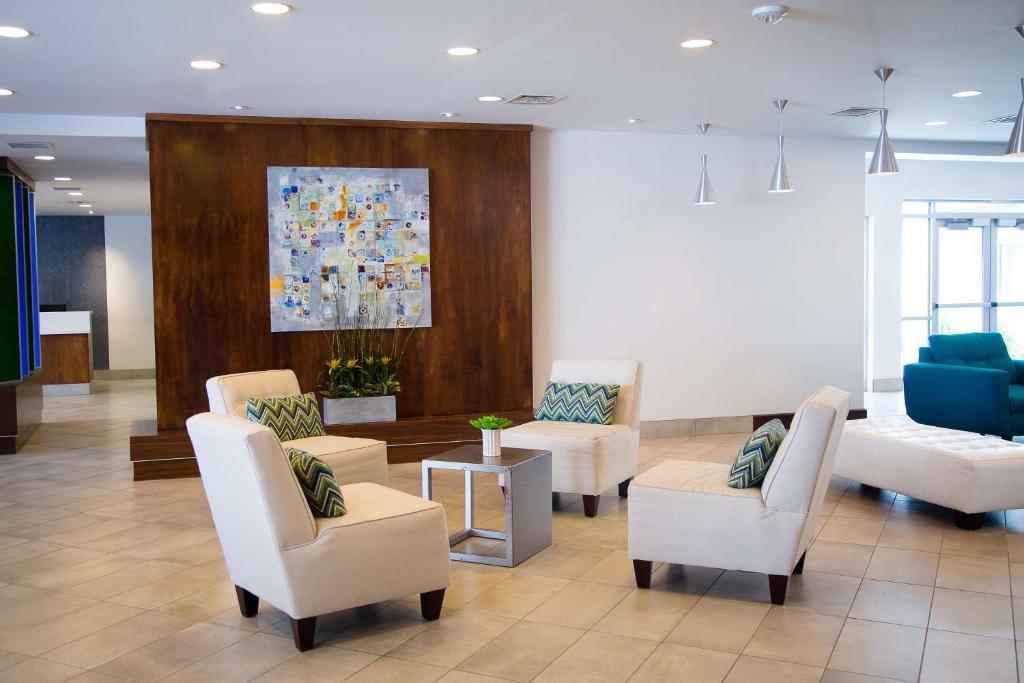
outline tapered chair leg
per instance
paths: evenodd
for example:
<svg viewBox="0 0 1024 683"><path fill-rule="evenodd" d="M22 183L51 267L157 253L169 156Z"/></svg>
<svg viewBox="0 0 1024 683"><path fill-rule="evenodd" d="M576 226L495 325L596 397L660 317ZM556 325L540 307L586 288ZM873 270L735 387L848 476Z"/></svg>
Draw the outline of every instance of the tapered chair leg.
<svg viewBox="0 0 1024 683"><path fill-rule="evenodd" d="M582 495L585 516L590 517L595 517L597 513L599 500L599 496L595 495Z"/></svg>
<svg viewBox="0 0 1024 683"><path fill-rule="evenodd" d="M258 612L259 598L245 589L236 585L235 589L241 615L248 618L256 616Z"/></svg>
<svg viewBox="0 0 1024 683"><path fill-rule="evenodd" d="M632 476L624 481L618 484L618 494L620 498L628 498L628 489L629 485L632 480Z"/></svg>
<svg viewBox="0 0 1024 683"><path fill-rule="evenodd" d="M802 574L806 557L806 550L801 556L794 569L793 573L798 575Z"/></svg>
<svg viewBox="0 0 1024 683"><path fill-rule="evenodd" d="M291 619L291 625L295 647L302 652L308 651L313 647L315 638L316 616L298 619Z"/></svg>
<svg viewBox="0 0 1024 683"><path fill-rule="evenodd" d="M954 520L957 527L966 530L977 530L981 528L983 521L984 513L965 513L960 511L954 510Z"/></svg>
<svg viewBox="0 0 1024 683"><path fill-rule="evenodd" d="M421 612L424 619L428 621L433 621L439 619L444 599L445 589L440 589L420 594Z"/></svg>
<svg viewBox="0 0 1024 683"><path fill-rule="evenodd" d="M783 605L785 600L789 576L783 575L769 575L769 586L771 602L776 605Z"/></svg>
<svg viewBox="0 0 1024 683"><path fill-rule="evenodd" d="M650 589L653 561L633 559L633 565L637 587L641 589Z"/></svg>

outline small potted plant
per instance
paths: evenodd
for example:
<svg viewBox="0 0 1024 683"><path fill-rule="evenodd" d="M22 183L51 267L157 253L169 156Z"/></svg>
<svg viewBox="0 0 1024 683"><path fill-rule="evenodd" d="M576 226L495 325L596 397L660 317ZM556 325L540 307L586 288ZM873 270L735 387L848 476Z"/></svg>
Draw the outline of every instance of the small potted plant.
<svg viewBox="0 0 1024 683"><path fill-rule="evenodd" d="M501 430L510 426L514 423L507 418L490 415L474 419L469 421L471 425L481 430L483 441L483 455L487 458L500 458L501 454Z"/></svg>

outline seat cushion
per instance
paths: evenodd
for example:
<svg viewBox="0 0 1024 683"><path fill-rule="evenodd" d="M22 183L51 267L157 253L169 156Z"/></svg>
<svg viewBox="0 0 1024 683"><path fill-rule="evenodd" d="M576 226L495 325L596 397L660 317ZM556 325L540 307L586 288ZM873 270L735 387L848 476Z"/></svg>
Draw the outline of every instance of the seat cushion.
<svg viewBox="0 0 1024 683"><path fill-rule="evenodd" d="M755 488L734 488L729 485L731 467L728 465L710 462L667 460L644 473L637 476L630 487L638 486L676 491L728 496L737 496L761 499L761 492Z"/></svg>
<svg viewBox="0 0 1024 683"><path fill-rule="evenodd" d="M620 388L618 384L573 383L553 382L549 380L536 415L537 420L562 421L608 425L612 424L618 394Z"/></svg>
<svg viewBox="0 0 1024 683"><path fill-rule="evenodd" d="M1009 388L1010 411L1014 413L1019 413L1024 412L1024 385L1016 384L1011 384Z"/></svg>
<svg viewBox="0 0 1024 683"><path fill-rule="evenodd" d="M291 440L325 435L318 404L315 394L309 392L298 396L278 397L253 397L246 399L247 419L266 426L273 430L281 441Z"/></svg>
<svg viewBox="0 0 1024 683"><path fill-rule="evenodd" d="M773 419L757 428L750 436L740 449L731 467L728 485L734 488L748 488L760 485L764 479L774 457L786 434L786 430L781 421L777 419Z"/></svg>
<svg viewBox="0 0 1024 683"><path fill-rule="evenodd" d="M339 483L343 485L361 482L372 482L388 486L387 447L386 442L371 439L325 435L291 440L282 444L287 447L298 448L320 458L330 465Z"/></svg>
<svg viewBox="0 0 1024 683"><path fill-rule="evenodd" d="M328 464L319 458L299 449L286 447L285 452L290 462L294 474L302 489L311 511L315 517L329 518L343 516L346 512L344 497L332 470Z"/></svg>
<svg viewBox="0 0 1024 683"><path fill-rule="evenodd" d="M936 364L957 365L1001 370L1008 373L1012 378L1016 379L1016 372L1001 333L967 333L969 334L929 335L929 345Z"/></svg>

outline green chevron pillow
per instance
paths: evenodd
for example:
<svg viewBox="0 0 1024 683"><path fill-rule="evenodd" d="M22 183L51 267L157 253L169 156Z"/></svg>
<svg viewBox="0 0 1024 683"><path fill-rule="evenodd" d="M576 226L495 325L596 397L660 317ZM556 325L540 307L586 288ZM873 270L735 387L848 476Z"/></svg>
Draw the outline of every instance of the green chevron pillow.
<svg viewBox="0 0 1024 683"><path fill-rule="evenodd" d="M773 419L760 427L752 433L737 455L731 469L728 485L733 488L747 488L760 486L765 477L774 457L786 434L786 430L781 421L777 419Z"/></svg>
<svg viewBox="0 0 1024 683"><path fill-rule="evenodd" d="M325 435L317 400L314 393L310 392L302 395L283 397L266 398L252 397L247 399L247 419L262 424L273 430L281 441L289 441L297 439Z"/></svg>
<svg viewBox="0 0 1024 683"><path fill-rule="evenodd" d="M301 449L285 447L292 469L302 489L314 517L340 517L347 513L342 492L331 467L321 459Z"/></svg>
<svg viewBox="0 0 1024 683"><path fill-rule="evenodd" d="M613 416L620 385L608 385L588 383L561 383L549 381L536 415L536 420L561 421L609 425L613 424Z"/></svg>

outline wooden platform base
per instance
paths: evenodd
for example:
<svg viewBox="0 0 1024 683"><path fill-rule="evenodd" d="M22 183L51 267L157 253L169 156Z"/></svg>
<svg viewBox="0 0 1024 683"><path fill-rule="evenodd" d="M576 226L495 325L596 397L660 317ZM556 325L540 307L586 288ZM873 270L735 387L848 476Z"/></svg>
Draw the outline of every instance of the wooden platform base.
<svg viewBox="0 0 1024 683"><path fill-rule="evenodd" d="M388 443L388 462L393 463L417 462L428 456L444 452L465 444L480 441L480 432L467 423L478 414L399 419L395 422L326 426L326 432L332 435L380 439ZM191 443L185 429L157 430L155 420L139 420L132 423L130 438L130 458L132 462L135 481L198 476L198 469ZM495 412L520 424L533 419L532 411Z"/></svg>

